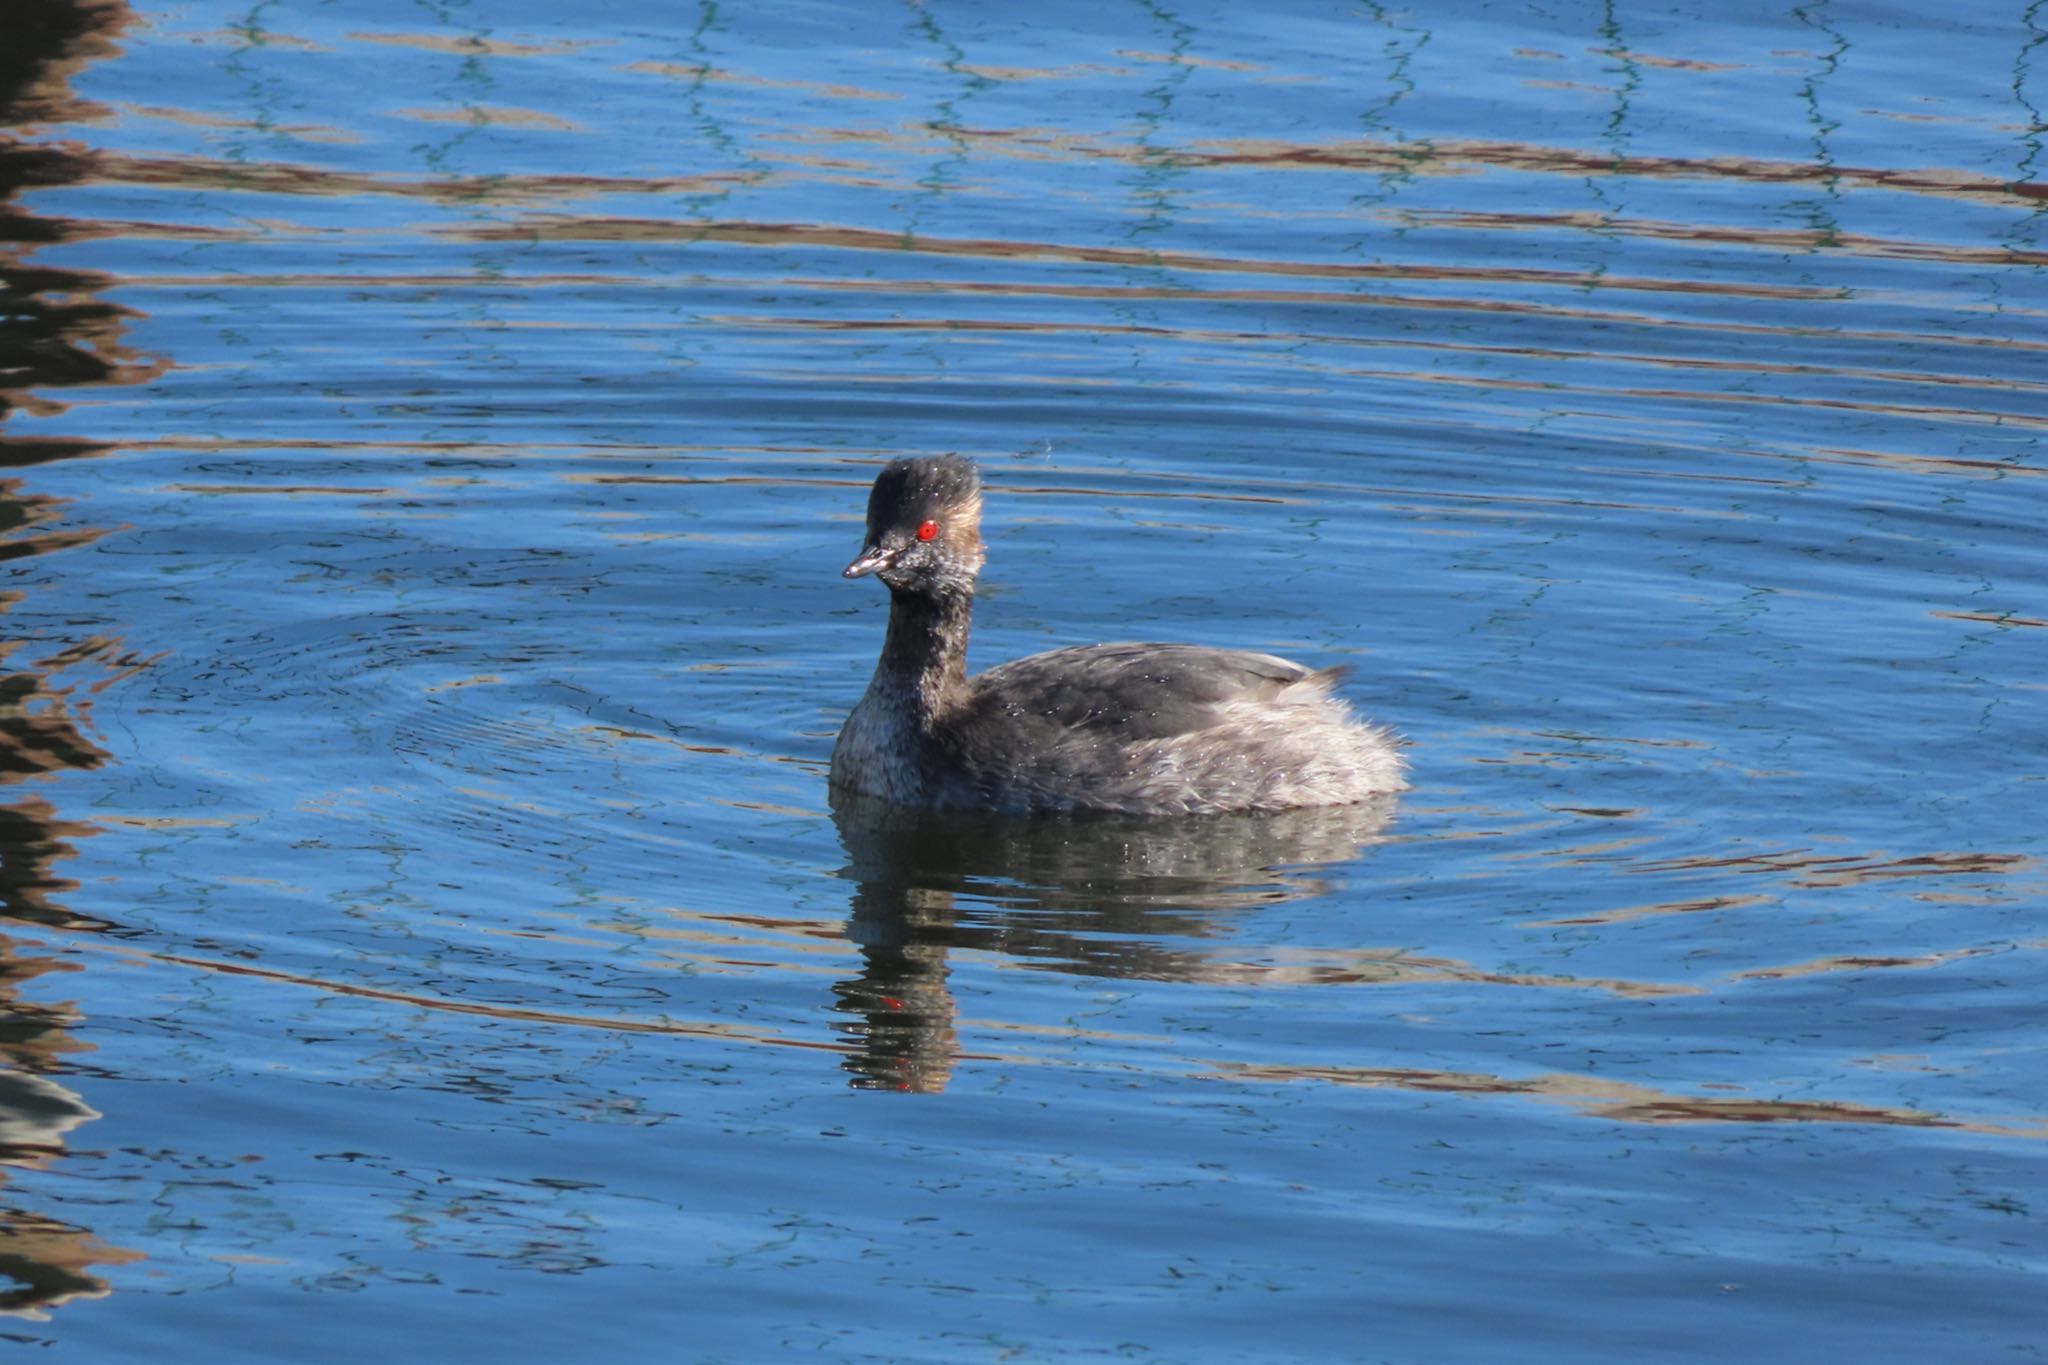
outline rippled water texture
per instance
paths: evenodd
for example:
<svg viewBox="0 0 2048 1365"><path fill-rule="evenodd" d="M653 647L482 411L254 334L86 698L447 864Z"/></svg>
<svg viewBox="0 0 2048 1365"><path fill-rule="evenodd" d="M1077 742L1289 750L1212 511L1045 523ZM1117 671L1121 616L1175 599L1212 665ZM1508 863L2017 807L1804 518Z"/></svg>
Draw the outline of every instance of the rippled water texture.
<svg viewBox="0 0 2048 1365"><path fill-rule="evenodd" d="M2048 787L2048 247L2043 4L1078 6L8 1L0 35L4 705L1 711L0 1333L51 1360L1289 1360L2022 1360L2048 1355ZM1390 806L1186 822L1000 822L827 805L823 760L880 646L884 594L840 579L879 463L949 449L977 456L991 489L976 661L1105 638L1191 639L1353 667L1352 700L1408 737L1416 787Z"/></svg>

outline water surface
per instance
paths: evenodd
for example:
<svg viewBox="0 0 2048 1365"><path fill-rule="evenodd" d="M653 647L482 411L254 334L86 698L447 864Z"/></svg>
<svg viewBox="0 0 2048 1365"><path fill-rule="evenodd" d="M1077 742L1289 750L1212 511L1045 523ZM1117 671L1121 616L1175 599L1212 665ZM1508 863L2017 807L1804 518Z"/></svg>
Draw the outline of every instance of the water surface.
<svg viewBox="0 0 2048 1365"><path fill-rule="evenodd" d="M56 1359L1016 1359L2031 1359L2047 1352L2044 735L2048 735L2048 304L2041 6L1855 7L1227 7L701 7L37 1L6 90L4 528L7 710L0 712L5 1334ZM1352 700L1409 738L1416 788L1385 807L1178 822L929 820L826 802L823 761L880 645L883 594L839 579L881 462L953 449L982 461L991 545L973 660L1107 638L1189 639L1353 667Z"/></svg>

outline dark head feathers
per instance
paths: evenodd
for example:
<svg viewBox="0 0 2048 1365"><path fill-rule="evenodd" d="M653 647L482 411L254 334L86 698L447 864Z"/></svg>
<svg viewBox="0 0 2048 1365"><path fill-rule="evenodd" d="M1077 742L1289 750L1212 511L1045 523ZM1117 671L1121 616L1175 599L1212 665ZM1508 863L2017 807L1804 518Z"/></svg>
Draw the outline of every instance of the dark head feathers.
<svg viewBox="0 0 2048 1365"><path fill-rule="evenodd" d="M843 574L850 579L878 573L893 591L952 590L971 594L974 576L984 560L979 531L981 504L979 475L971 461L955 454L894 460L877 475L868 504L866 539L861 553Z"/></svg>
<svg viewBox="0 0 2048 1365"><path fill-rule="evenodd" d="M952 453L929 457L907 457L892 461L877 475L868 504L868 523L872 533L894 525L942 518L945 513L966 510L978 516L981 485L977 468L966 458Z"/></svg>

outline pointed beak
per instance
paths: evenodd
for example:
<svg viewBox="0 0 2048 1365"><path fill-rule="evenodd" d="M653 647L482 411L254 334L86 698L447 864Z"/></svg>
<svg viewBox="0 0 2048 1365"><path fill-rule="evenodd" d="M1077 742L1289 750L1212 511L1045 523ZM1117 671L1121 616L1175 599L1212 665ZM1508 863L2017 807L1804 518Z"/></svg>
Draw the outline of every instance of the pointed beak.
<svg viewBox="0 0 2048 1365"><path fill-rule="evenodd" d="M871 544L863 548L859 556L843 570L843 577L850 579L866 576L888 566L895 558L894 554L876 545Z"/></svg>

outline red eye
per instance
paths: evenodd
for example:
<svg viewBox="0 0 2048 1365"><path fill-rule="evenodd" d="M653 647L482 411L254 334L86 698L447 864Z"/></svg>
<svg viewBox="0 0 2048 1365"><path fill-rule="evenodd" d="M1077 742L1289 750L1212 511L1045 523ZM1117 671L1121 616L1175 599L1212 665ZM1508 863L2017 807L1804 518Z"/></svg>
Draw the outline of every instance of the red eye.
<svg viewBox="0 0 2048 1365"><path fill-rule="evenodd" d="M921 542L929 542L937 536L938 528L936 522L927 519L916 530L916 539Z"/></svg>

